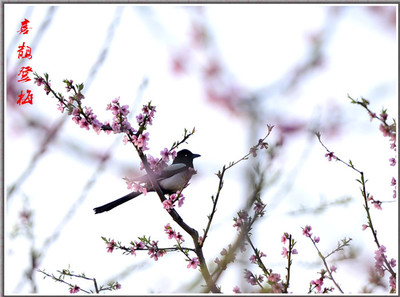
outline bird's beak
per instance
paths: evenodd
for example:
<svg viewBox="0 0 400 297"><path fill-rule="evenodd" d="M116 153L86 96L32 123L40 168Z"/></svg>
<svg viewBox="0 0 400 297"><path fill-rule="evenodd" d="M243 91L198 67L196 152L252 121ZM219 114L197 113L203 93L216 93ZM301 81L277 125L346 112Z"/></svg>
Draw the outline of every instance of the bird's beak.
<svg viewBox="0 0 400 297"><path fill-rule="evenodd" d="M193 158L196 158L202 156L199 154L193 154Z"/></svg>

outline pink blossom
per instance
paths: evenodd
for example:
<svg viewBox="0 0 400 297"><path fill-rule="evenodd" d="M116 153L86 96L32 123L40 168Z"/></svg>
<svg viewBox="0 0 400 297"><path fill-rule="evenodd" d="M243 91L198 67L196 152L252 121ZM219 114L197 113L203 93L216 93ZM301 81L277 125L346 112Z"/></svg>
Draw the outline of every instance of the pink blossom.
<svg viewBox="0 0 400 297"><path fill-rule="evenodd" d="M84 118L82 118L80 122L80 128L86 128L84 129L89 130L89 128L90 126L88 121Z"/></svg>
<svg viewBox="0 0 400 297"><path fill-rule="evenodd" d="M273 283L272 285L272 289L274 293L282 293L284 289L284 287L282 283Z"/></svg>
<svg viewBox="0 0 400 297"><path fill-rule="evenodd" d="M390 131L389 127L385 125L382 123L381 125L380 123L379 129L382 133L384 137L389 136L390 136Z"/></svg>
<svg viewBox="0 0 400 297"><path fill-rule="evenodd" d="M257 258L256 255L252 255L249 259L252 264L253 262L253 264L257 262Z"/></svg>
<svg viewBox="0 0 400 297"><path fill-rule="evenodd" d="M384 262L386 258L385 251L386 253L386 247L382 245L381 245L378 250L375 251L375 268L379 275L383 277L385 273L384 266Z"/></svg>
<svg viewBox="0 0 400 297"><path fill-rule="evenodd" d="M332 161L330 160L338 158L334 155L334 152L330 152L326 154L325 153L325 157L329 158L328 159L328 161Z"/></svg>
<svg viewBox="0 0 400 297"><path fill-rule="evenodd" d="M56 109L61 111L61 113L63 113L65 108L62 102L60 100L57 104L58 108Z"/></svg>
<svg viewBox="0 0 400 297"><path fill-rule="evenodd" d="M188 265L187 266L188 269L192 267L194 269L196 269L199 264L199 261L197 257L195 257L190 260Z"/></svg>
<svg viewBox="0 0 400 297"><path fill-rule="evenodd" d="M149 139L149 132L144 133L146 134L141 134L137 139L136 145L140 148L144 149L142 150L146 150L148 149L147 146L147 142Z"/></svg>
<svg viewBox="0 0 400 297"><path fill-rule="evenodd" d="M107 251L108 253L112 253L115 246L115 242L116 241L112 240L107 244Z"/></svg>
<svg viewBox="0 0 400 297"><path fill-rule="evenodd" d="M93 120L92 121L92 127L94 131L98 134L100 134L101 130L101 129L103 125L99 120L95 119Z"/></svg>
<svg viewBox="0 0 400 297"><path fill-rule="evenodd" d="M242 293L239 287L237 286L236 285L233 289L233 292L236 293Z"/></svg>
<svg viewBox="0 0 400 297"><path fill-rule="evenodd" d="M314 280L311 281L311 285L315 285L315 289L316 288L318 292L321 292L321 290L323 283L323 278L320 278L314 281Z"/></svg>
<svg viewBox="0 0 400 297"><path fill-rule="evenodd" d="M396 261L393 257L390 262L390 266L395 267L396 265Z"/></svg>
<svg viewBox="0 0 400 297"><path fill-rule="evenodd" d="M396 164L396 159L395 158L391 158L389 159L390 163L390 166L395 166Z"/></svg>
<svg viewBox="0 0 400 297"><path fill-rule="evenodd" d="M50 86L51 88L51 84L49 81L48 85L46 85L45 84L44 89L46 93L47 96L51 91Z"/></svg>
<svg viewBox="0 0 400 297"><path fill-rule="evenodd" d="M293 249L292 252L292 254L298 254L298 253L297 249Z"/></svg>
<svg viewBox="0 0 400 297"><path fill-rule="evenodd" d="M281 255L283 255L284 258L287 258L288 251L284 246L283 248L283 252L282 250Z"/></svg>
<svg viewBox="0 0 400 297"><path fill-rule="evenodd" d="M184 242L185 241L182 234L181 235L179 231L175 236L176 240L179 242Z"/></svg>
<svg viewBox="0 0 400 297"><path fill-rule="evenodd" d="M173 150L171 154L172 160L174 160L176 158L177 154L176 150Z"/></svg>
<svg viewBox="0 0 400 297"><path fill-rule="evenodd" d="M393 290L396 290L396 278L394 276L390 276L389 281L390 285Z"/></svg>
<svg viewBox="0 0 400 297"><path fill-rule="evenodd" d="M319 243L320 239L320 237L314 236L314 241L317 243Z"/></svg>
<svg viewBox="0 0 400 297"><path fill-rule="evenodd" d="M121 283L120 285L117 281L115 284L115 288L116 290L121 289Z"/></svg>
<svg viewBox="0 0 400 297"><path fill-rule="evenodd" d="M254 212L255 210L256 214L260 214L260 216L263 216L264 215L264 211L263 211L265 207L265 204L264 204L260 202L256 202L254 203L255 207L254 205Z"/></svg>
<svg viewBox="0 0 400 297"><path fill-rule="evenodd" d="M40 78L34 78L34 84L38 84L36 85L40 86L45 83L45 81L43 77L38 77Z"/></svg>
<svg viewBox="0 0 400 297"><path fill-rule="evenodd" d="M169 223L164 227L164 229L167 234L169 239L175 238L176 235L175 232L172 228Z"/></svg>
<svg viewBox="0 0 400 297"><path fill-rule="evenodd" d="M165 149L161 151L160 154L163 160L163 161L168 162L169 160L169 158L170 154L168 149L167 148L163 148Z"/></svg>
<svg viewBox="0 0 400 297"><path fill-rule="evenodd" d="M138 124L141 124L144 120L144 115L140 113L140 114L136 116L136 117Z"/></svg>
<svg viewBox="0 0 400 297"><path fill-rule="evenodd" d="M129 105L124 105L120 108L120 112L123 116L127 116L129 113Z"/></svg>
<svg viewBox="0 0 400 297"><path fill-rule="evenodd" d="M380 118L384 121L386 121L388 116L389 115L385 112L383 112L380 114Z"/></svg>
<svg viewBox="0 0 400 297"><path fill-rule="evenodd" d="M311 237L312 235L313 234L309 232L312 230L312 227L308 225L306 225L304 229L303 227L303 235L307 237Z"/></svg>
<svg viewBox="0 0 400 297"><path fill-rule="evenodd" d="M183 205L185 198L183 195L181 195L178 201L178 207L181 207Z"/></svg>
<svg viewBox="0 0 400 297"><path fill-rule="evenodd" d="M271 273L268 278L268 281L271 282L275 282L275 283L280 281L281 277L280 279L280 274L275 273Z"/></svg>
<svg viewBox="0 0 400 297"><path fill-rule="evenodd" d="M134 247L131 247L130 250L131 255L137 256L136 255L136 251Z"/></svg>
<svg viewBox="0 0 400 297"><path fill-rule="evenodd" d="M169 212L174 208L173 203L171 199L167 199L163 201L163 205L164 209L165 209Z"/></svg>
<svg viewBox="0 0 400 297"><path fill-rule="evenodd" d="M376 116L376 113L369 112L371 122Z"/></svg>
<svg viewBox="0 0 400 297"><path fill-rule="evenodd" d="M71 290L69 290L71 294L76 293L78 293L80 291L80 287L76 285L73 287L69 289Z"/></svg>
<svg viewBox="0 0 400 297"><path fill-rule="evenodd" d="M395 186L396 184L396 180L393 176L391 182L391 186Z"/></svg>
<svg viewBox="0 0 400 297"><path fill-rule="evenodd" d="M362 228L363 231L367 229L368 227L368 225L364 224L363 223Z"/></svg>
<svg viewBox="0 0 400 297"><path fill-rule="evenodd" d="M135 241L136 248L137 250L144 249L145 248L145 244L141 241L137 243Z"/></svg>
<svg viewBox="0 0 400 297"><path fill-rule="evenodd" d="M330 268L331 272L336 272L337 268L336 266L332 265Z"/></svg>
<svg viewBox="0 0 400 297"><path fill-rule="evenodd" d="M382 210L381 204L383 203L380 201L374 201L372 202L374 206L374 207L378 209L378 210Z"/></svg>
<svg viewBox="0 0 400 297"><path fill-rule="evenodd" d="M281 238L281 242L284 244L286 244L287 237L286 236L286 232Z"/></svg>

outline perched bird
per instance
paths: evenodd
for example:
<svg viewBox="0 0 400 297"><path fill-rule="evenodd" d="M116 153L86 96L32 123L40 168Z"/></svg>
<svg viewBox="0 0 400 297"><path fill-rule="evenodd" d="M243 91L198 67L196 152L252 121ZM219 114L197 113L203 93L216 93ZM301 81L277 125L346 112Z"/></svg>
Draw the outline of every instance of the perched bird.
<svg viewBox="0 0 400 297"><path fill-rule="evenodd" d="M163 169L159 174L155 174L156 181L157 181L164 194L172 194L186 187L188 183L195 171L193 163L194 158L200 157L200 154L193 154L190 150L184 149L179 151L172 164ZM108 211L142 194L142 192L131 192L125 196L99 207L93 208L96 214ZM136 182L144 183L147 190L147 192L155 191L147 174L138 178Z"/></svg>

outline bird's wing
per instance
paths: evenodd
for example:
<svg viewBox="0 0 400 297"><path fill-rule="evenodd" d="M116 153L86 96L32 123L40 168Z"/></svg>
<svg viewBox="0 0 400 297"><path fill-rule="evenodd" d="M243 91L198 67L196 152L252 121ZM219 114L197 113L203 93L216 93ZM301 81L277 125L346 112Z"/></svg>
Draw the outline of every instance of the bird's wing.
<svg viewBox="0 0 400 297"><path fill-rule="evenodd" d="M157 181L160 181L166 178L168 178L178 173L185 171L187 168L186 164L180 163L176 163L178 164L172 164L163 169L160 174L156 176ZM149 178L147 174L144 175L134 179L136 181L142 183L148 183L150 182Z"/></svg>
<svg viewBox="0 0 400 297"><path fill-rule="evenodd" d="M157 178L158 181L163 179L168 178L174 175L182 172L186 170L187 170L187 166L185 164L181 163L176 163L178 164L172 164L163 169L160 174Z"/></svg>

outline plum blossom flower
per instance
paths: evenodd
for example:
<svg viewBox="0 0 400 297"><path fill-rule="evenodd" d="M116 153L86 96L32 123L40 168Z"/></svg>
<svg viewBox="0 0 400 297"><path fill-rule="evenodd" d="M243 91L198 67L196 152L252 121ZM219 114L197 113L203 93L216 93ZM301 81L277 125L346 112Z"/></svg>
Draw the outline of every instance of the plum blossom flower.
<svg viewBox="0 0 400 297"><path fill-rule="evenodd" d="M74 286L69 290L71 294L78 293L80 291L80 287L76 285Z"/></svg>
<svg viewBox="0 0 400 297"><path fill-rule="evenodd" d="M233 289L233 292L236 293L242 293L239 287L237 286L236 285Z"/></svg>
<svg viewBox="0 0 400 297"><path fill-rule="evenodd" d="M313 234L309 232L312 230L312 227L308 225L306 225L303 229L303 235L307 237L311 237L312 235Z"/></svg>
<svg viewBox="0 0 400 297"><path fill-rule="evenodd" d="M190 260L188 265L187 266L188 270L189 269L191 268L196 269L199 264L199 261L197 257L195 257Z"/></svg>
<svg viewBox="0 0 400 297"><path fill-rule="evenodd" d="M284 247L283 246L283 250L281 254L281 256L282 254L284 258L287 258L288 250Z"/></svg>
<svg viewBox="0 0 400 297"><path fill-rule="evenodd" d="M112 253L114 249L115 245L116 245L114 240L111 240L107 245L107 251L108 253Z"/></svg>
<svg viewBox="0 0 400 297"><path fill-rule="evenodd" d="M333 159L337 159L337 158L334 154L334 152L330 152L326 154L325 153L325 157L329 158L328 159L328 161L331 161Z"/></svg>

